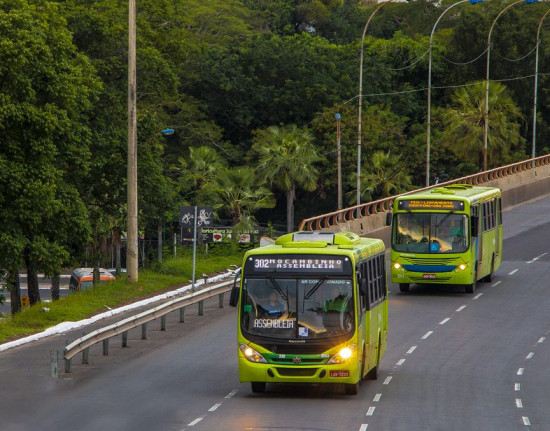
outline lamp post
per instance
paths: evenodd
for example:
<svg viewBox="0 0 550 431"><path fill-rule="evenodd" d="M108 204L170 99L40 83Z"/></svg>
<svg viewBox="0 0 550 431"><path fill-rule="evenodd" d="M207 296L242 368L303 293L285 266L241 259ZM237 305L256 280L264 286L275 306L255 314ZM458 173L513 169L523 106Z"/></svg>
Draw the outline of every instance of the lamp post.
<svg viewBox="0 0 550 431"><path fill-rule="evenodd" d="M379 4L369 17L365 25L362 33L360 53L359 83L358 104L358 129L357 136L358 134L357 153L357 178L356 205L360 205L360 200L361 192L360 188L361 164L362 130L362 125L361 121L362 111L362 92L363 70L364 42L367 29L373 17L382 7L391 2L391 0Z"/></svg>
<svg viewBox="0 0 550 431"><path fill-rule="evenodd" d="M431 128L431 86L432 52L432 46L433 36L436 28L439 22L446 13L452 8L458 5L469 1L471 4L475 4L484 0L462 0L458 2L451 5L444 10L438 18L435 23L432 29L429 42L428 63L428 99L427 122L426 161L426 179L425 177L426 186L430 186L430 150Z"/></svg>
<svg viewBox="0 0 550 431"><path fill-rule="evenodd" d="M544 14L539 22L537 31L536 44L535 66L534 81L534 90L533 109L532 132L532 158L534 159L536 156L536 125L537 107L538 85L538 75L539 53L540 37L539 37L543 21L550 12L549 8ZM533 162L533 168L534 166L534 160Z"/></svg>
<svg viewBox="0 0 550 431"><path fill-rule="evenodd" d="M507 6L503 9L501 11L493 21L488 34L487 43L486 75L485 96L484 128L483 131L483 171L487 171L487 154L488 144L489 104L489 83L490 61L491 35L496 23L502 14L510 8L515 5L524 2L528 4L538 1L536 0L517 0Z"/></svg>
<svg viewBox="0 0 550 431"><path fill-rule="evenodd" d="M136 93L137 89L136 58L136 19L135 0L129 0L128 57L128 130L127 191L127 215L128 221L127 244L127 255L126 264L128 281L133 282L138 282L138 228L137 177L137 115L136 110L137 100Z"/></svg>
<svg viewBox="0 0 550 431"><path fill-rule="evenodd" d="M337 127L337 171L338 203L337 201L338 206L338 210L341 210L343 208L342 193L342 182L341 159L341 143L340 124L341 114L336 112L335 116Z"/></svg>

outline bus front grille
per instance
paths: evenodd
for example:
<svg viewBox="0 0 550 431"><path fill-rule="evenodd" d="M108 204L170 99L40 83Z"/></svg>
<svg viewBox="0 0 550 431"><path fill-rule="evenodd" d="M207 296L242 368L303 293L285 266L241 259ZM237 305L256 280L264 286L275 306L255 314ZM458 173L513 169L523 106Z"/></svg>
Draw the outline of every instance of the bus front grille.
<svg viewBox="0 0 550 431"><path fill-rule="evenodd" d="M436 279L426 279L422 277L414 276L410 276L410 278L412 282L425 283L440 283L448 281L452 278L450 277L439 277Z"/></svg>
<svg viewBox="0 0 550 431"><path fill-rule="evenodd" d="M458 261L456 257L431 257L427 258L423 257L402 257L403 261L410 264L417 265L428 265L432 266L453 265Z"/></svg>
<svg viewBox="0 0 550 431"><path fill-rule="evenodd" d="M276 367L278 374L282 376L295 377L311 377L315 375L318 370L317 368L288 368Z"/></svg>

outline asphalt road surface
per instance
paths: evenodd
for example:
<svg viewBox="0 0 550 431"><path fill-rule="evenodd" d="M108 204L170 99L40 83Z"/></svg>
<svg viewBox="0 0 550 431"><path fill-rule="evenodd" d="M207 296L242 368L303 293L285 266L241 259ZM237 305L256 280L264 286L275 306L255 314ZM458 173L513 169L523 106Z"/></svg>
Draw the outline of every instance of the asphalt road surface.
<svg viewBox="0 0 550 431"><path fill-rule="evenodd" d="M358 396L346 396L338 386L270 385L266 394L252 394L249 384L238 383L236 360L236 310L230 307L217 308L217 298L205 306L205 316L198 316L195 309L187 310L185 324L178 323L178 312L169 318L167 332L152 326L147 340L140 340L141 331L130 332L128 348L121 349L119 340L111 342L110 356L103 357L101 344L91 349L89 366L80 364L77 356L73 361L73 373L65 374L61 362L59 378L50 377L50 354L82 334L72 333L47 339L0 353L1 399L0 429L9 431L30 430L167 430L208 431L212 430L377 431L550 431L550 251L550 196L505 211L505 236L502 265L490 283L479 283L475 294L465 294L462 288L412 286L409 293L400 293L396 285L390 285L390 305L388 349L382 361L379 379L363 383Z"/></svg>

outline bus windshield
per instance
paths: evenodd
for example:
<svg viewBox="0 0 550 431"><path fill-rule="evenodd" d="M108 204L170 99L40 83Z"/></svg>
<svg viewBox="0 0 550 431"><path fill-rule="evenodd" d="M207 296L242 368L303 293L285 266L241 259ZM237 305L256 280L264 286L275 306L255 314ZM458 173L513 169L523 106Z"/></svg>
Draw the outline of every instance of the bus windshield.
<svg viewBox="0 0 550 431"><path fill-rule="evenodd" d="M395 221L394 234L392 244L394 250L400 252L423 253L439 254L440 253L459 253L467 251L469 247L468 224L468 219L466 215L462 214L456 214L452 213L402 213L396 214Z"/></svg>
<svg viewBox="0 0 550 431"><path fill-rule="evenodd" d="M354 326L354 307L352 283L351 279L330 279L326 277L296 278L282 278L269 277L260 279L247 278L243 281L243 297L241 315L241 326L244 332L251 334L281 339L315 339L335 337L353 334Z"/></svg>

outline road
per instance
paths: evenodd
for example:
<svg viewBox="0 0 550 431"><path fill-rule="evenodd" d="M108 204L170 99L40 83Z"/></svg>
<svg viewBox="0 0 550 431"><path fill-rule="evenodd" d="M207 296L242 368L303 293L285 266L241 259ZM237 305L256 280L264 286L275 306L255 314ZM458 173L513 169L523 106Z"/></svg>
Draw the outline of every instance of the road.
<svg viewBox="0 0 550 431"><path fill-rule="evenodd" d="M196 311L189 310L182 325L172 315L166 332L151 329L149 339L142 341L138 332L130 334L129 347L124 349L112 344L110 356L104 358L100 345L90 351L90 365L73 364L73 374L61 374L57 380L49 376L49 353L81 335L72 333L0 353L2 409L0 429L9 431L74 429L85 430L164 430L209 431L213 430L420 431L485 431L548 430L550 422L550 372L548 368L550 353L550 196L504 212L505 232L503 262L491 283L480 283L475 294L465 294L461 288L412 286L409 293L400 293L396 285L390 285L390 327L387 353L382 361L379 380L363 383L358 396L347 396L338 388L322 386L269 386L266 394L252 394L249 385L238 383L236 363L236 314L233 308L218 309L215 301L206 306L205 316L196 316Z"/></svg>

